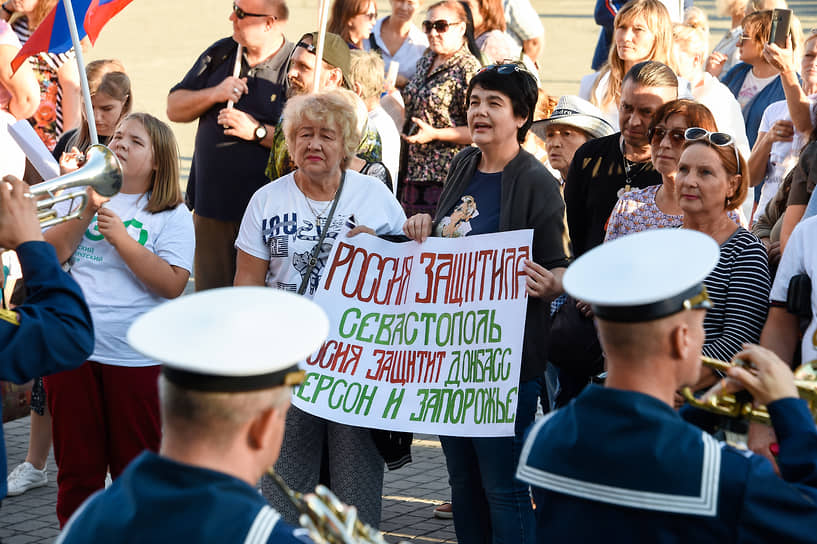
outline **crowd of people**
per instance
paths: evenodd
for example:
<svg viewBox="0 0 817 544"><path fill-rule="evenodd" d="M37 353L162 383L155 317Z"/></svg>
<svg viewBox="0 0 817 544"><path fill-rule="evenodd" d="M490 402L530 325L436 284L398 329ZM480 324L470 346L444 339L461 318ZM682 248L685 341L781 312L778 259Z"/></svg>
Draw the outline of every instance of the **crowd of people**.
<svg viewBox="0 0 817 544"><path fill-rule="evenodd" d="M284 386L294 385L296 359L266 357L270 342L293 342L307 355L326 335L295 310L308 312L334 242L343 230L406 242L532 229L534 243L524 267L527 301L513 437L440 436L453 499L432 512L453 521L459 543L600 539L625 528L645 540L722 537L739 541L817 542L817 428L797 395L791 368L817 364L817 291L808 287L817 276L817 196L817 29L804 36L794 13L785 46L769 42L776 9L786 9L784 0L726 0L721 8L733 24L724 39L710 52L708 19L701 9L660 0L598 1L596 19L602 27L589 75L576 82L577 95L550 96L542 85L544 30L528 0L442 0L423 7L419 0L390 0L390 14L378 20L376 1L333 0L328 33L309 32L293 43L284 36L290 12L284 0L234 0L229 17L234 32L206 48L168 94L166 115L172 122L198 122L190 174L182 192L177 145L171 127L149 113L132 112L134 89L120 60L99 60L86 65L95 132L122 165L122 189L109 199L88 188L83 213L41 233L23 183L40 181L13 141L0 140L0 226L4 264L18 263L19 274L4 275L0 330L0 379L34 379L30 439L27 457L0 484L0 499L46 484L45 464L52 441L58 469L57 515L66 543L130 530L135 540L157 531L185 535L154 517L188 500L207 509L211 540L247 538L248 542L303 542L298 511L287 494L265 471L270 464L291 489L304 494L324 483L369 526L379 528L384 471L409 462L411 436L336 423L289 405ZM13 75L0 68L0 126L28 118L64 174L80 169L93 149L73 54L36 56ZM773 426L736 423L683 405L682 387L699 396L744 387L767 407ZM9 62L54 4L54 0L7 0L0 11L0 64ZM293 305L293 319L261 331L267 303ZM213 326L221 306L232 296L235 320L247 322L247 331ZM700 367L701 356L753 365L724 373ZM162 311L168 326L127 333L130 326ZM720 441L727 433L746 436L744 453ZM238 367L213 345L235 344ZM75 211L70 200L56 207L61 216ZM181 297L192 274L197 294ZM53 338L41 339L44 326L53 327Z"/></svg>

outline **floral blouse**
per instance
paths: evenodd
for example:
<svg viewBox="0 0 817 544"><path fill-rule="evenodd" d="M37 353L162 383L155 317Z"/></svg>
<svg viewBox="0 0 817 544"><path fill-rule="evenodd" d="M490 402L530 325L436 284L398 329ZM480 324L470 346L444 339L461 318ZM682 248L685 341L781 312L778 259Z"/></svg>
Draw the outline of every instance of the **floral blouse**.
<svg viewBox="0 0 817 544"><path fill-rule="evenodd" d="M436 55L429 48L418 61L416 73L403 90L403 96L406 102L404 133L411 135L416 129L410 118L417 117L437 128L442 128L466 125L466 94L468 83L480 68L480 63L470 52L464 43L461 49L435 69L429 71ZM408 214L421 212L433 213L451 160L465 146L442 141L432 141L425 144L411 144L407 145L406 162L401 174L403 189L401 201ZM426 187L432 189L429 194L425 194Z"/></svg>
<svg viewBox="0 0 817 544"><path fill-rule="evenodd" d="M605 242L627 235L642 231L660 228L680 228L683 223L683 215L673 215L667 214L660 210L655 201L658 189L663 186L659 184L640 189L627 192L621 195L613 210L607 223ZM728 211L728 217L742 226L746 228L746 219L740 210Z"/></svg>
<svg viewBox="0 0 817 544"><path fill-rule="evenodd" d="M58 79L58 69L66 62L73 59L75 54L72 48L68 53L55 54L51 53L43 53L30 57L28 61L31 65L39 84L41 93L40 104L33 116L29 120L39 137L51 152L54 148L63 131L62 100L62 92ZM12 28L22 44L26 43L32 33L28 26L27 17L21 17L12 24Z"/></svg>

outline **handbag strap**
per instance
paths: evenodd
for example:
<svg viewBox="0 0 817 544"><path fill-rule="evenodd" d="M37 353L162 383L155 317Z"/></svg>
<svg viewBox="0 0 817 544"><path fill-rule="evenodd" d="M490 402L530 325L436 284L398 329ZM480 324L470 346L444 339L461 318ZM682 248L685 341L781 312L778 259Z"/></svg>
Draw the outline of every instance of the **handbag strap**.
<svg viewBox="0 0 817 544"><path fill-rule="evenodd" d="M319 253L334 215L338 202L340 199L345 180L345 170L343 168L339 186L336 193L326 221L322 229L317 243L311 252L309 260L301 283L297 292L299 295L303 295L305 291L313 269L317 262Z"/></svg>

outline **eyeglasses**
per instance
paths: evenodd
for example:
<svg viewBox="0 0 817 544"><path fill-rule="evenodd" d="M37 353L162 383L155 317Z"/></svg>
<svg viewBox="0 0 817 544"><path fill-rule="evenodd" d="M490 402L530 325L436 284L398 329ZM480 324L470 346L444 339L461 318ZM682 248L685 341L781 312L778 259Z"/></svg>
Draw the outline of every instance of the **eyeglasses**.
<svg viewBox="0 0 817 544"><path fill-rule="evenodd" d="M750 40L751 38L751 37L745 34L741 34L741 35L738 39L738 41L739 43L743 41Z"/></svg>
<svg viewBox="0 0 817 544"><path fill-rule="evenodd" d="M377 13L361 13L358 15L361 15L365 17L369 20L375 20L377 17Z"/></svg>
<svg viewBox="0 0 817 544"><path fill-rule="evenodd" d="M422 22L423 31L427 34L431 33L432 29L437 31L440 34L447 32L450 26L460 23L462 21L455 21L451 22L441 19L431 22L433 21L426 20Z"/></svg>
<svg viewBox="0 0 817 544"><path fill-rule="evenodd" d="M503 75L507 75L516 72L523 71L527 71L524 67L517 63L505 63L501 64L496 64L488 65L480 69L477 73L482 73L488 71L494 71L499 74Z"/></svg>
<svg viewBox="0 0 817 544"><path fill-rule="evenodd" d="M246 17L271 17L275 20L279 19L276 15L264 14L250 13L246 12L234 3L233 4L233 12L238 20L242 20Z"/></svg>
<svg viewBox="0 0 817 544"><path fill-rule="evenodd" d="M740 156L732 136L726 133L718 132L711 132L699 127L691 127L685 131L684 136L687 141L695 141L705 139L713 145L720 147L732 146L735 154L737 165L737 174L741 175Z"/></svg>
<svg viewBox="0 0 817 544"><path fill-rule="evenodd" d="M681 129L676 129L668 130L664 127L655 127L649 130L648 135L650 140L653 144L662 142L667 135L669 135L672 145L677 146L681 145L685 140L685 131Z"/></svg>

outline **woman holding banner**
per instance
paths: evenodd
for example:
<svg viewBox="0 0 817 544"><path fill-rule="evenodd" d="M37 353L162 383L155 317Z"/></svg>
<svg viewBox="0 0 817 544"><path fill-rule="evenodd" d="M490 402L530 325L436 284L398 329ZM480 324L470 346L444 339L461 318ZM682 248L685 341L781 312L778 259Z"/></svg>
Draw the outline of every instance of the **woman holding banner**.
<svg viewBox="0 0 817 544"><path fill-rule="evenodd" d="M414 215L404 226L405 235L422 243L429 235L453 237L522 229L533 229L532 259L526 263L528 301L515 424L515 436L498 438L470 438L441 436L452 490L454 520L458 541L462 544L490 541L497 543L530 543L535 539L535 523L527 486L514 479L525 430L533 421L548 354L550 324L549 301L562 292L561 277L569 258L567 228L564 219L564 204L557 181L536 158L520 147L532 122L537 98L537 86L534 77L520 64L504 64L485 67L471 80L467 92L467 121L470 134L476 146L461 151L452 162L434 219L428 214Z"/></svg>
<svg viewBox="0 0 817 544"><path fill-rule="evenodd" d="M358 120L357 97L350 91L338 89L327 92L296 97L289 99L282 115L284 136L297 169L258 190L253 196L244 215L236 242L237 262L235 285L271 286L312 297L318 285L331 248L344 225L359 225L349 233L399 234L406 217L389 189L380 181L347 168L361 138ZM328 452L329 475L333 490L344 503L356 506L362 521L374 527L379 526L384 463L368 429L340 424L314 416L294 406L288 411L285 436L275 469L295 491L310 492L318 485L323 452ZM298 524L298 512L270 479L262 480L262 492L289 523ZM286 319L286 310L282 308L279 317Z"/></svg>

